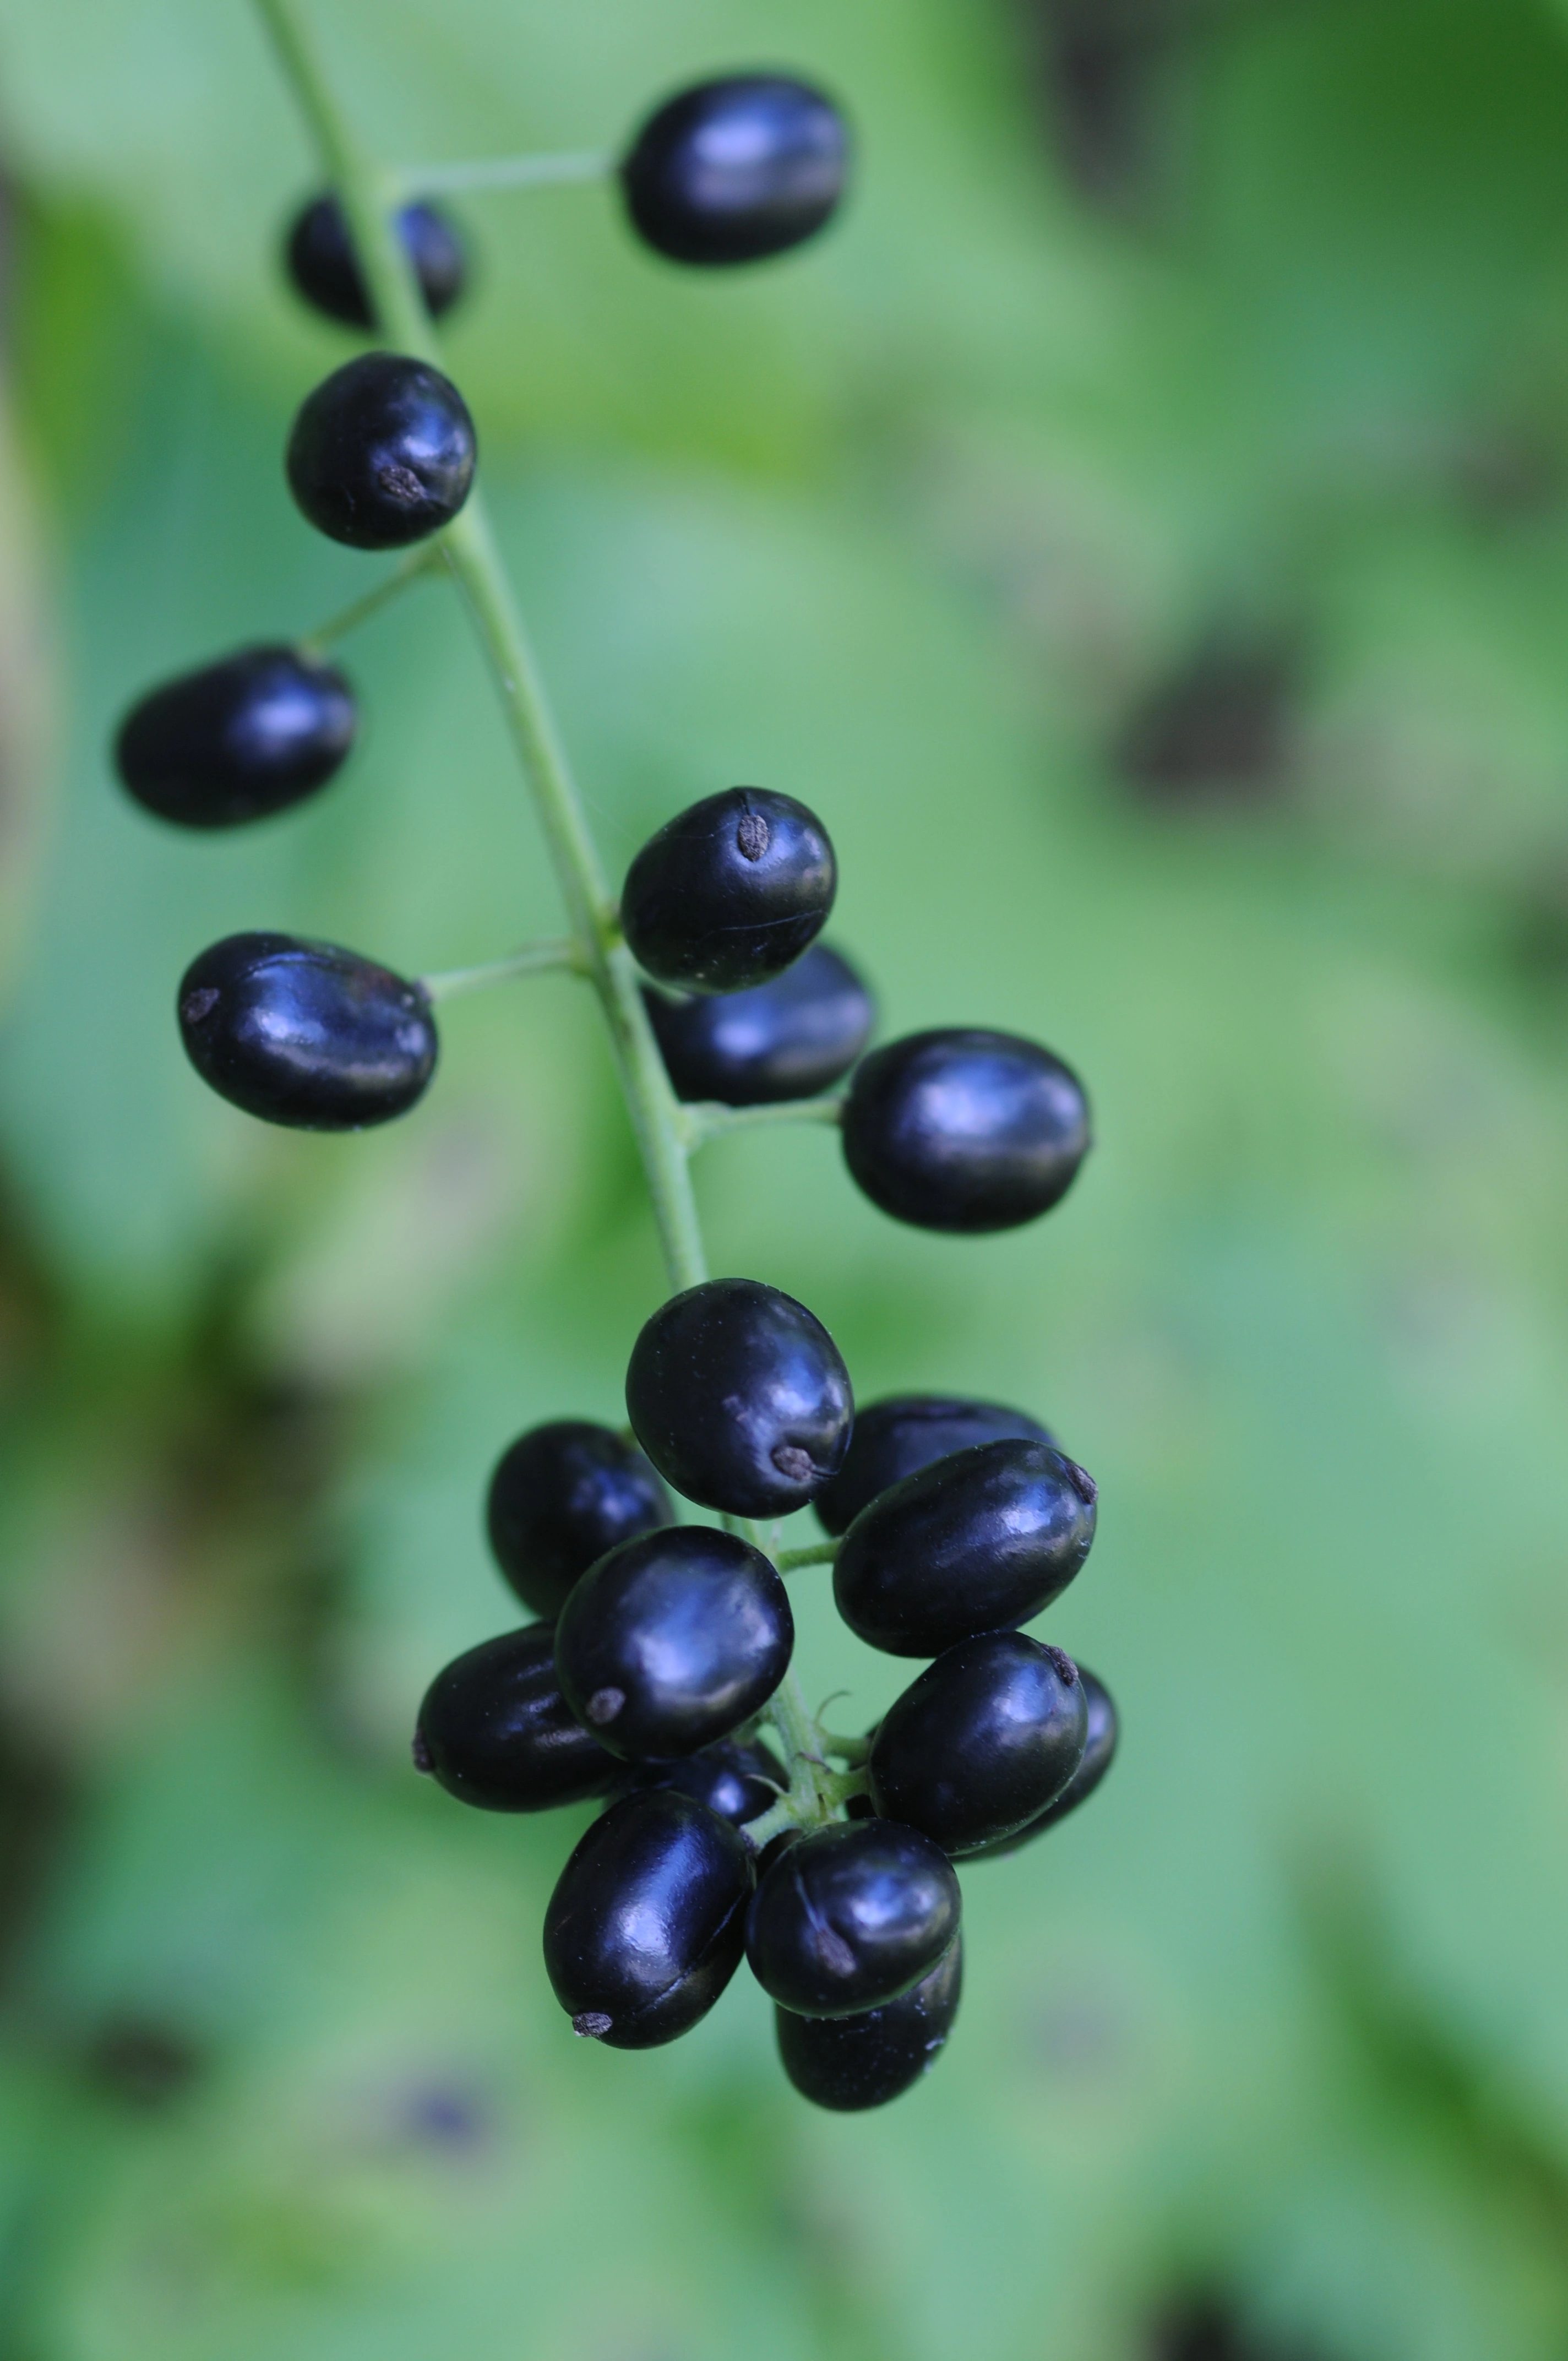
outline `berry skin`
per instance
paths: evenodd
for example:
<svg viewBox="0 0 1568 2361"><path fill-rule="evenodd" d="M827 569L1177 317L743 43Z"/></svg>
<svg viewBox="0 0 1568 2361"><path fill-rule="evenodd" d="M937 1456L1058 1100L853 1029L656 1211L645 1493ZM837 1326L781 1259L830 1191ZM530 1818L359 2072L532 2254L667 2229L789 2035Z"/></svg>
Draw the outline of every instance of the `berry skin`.
<svg viewBox="0 0 1568 2361"><path fill-rule="evenodd" d="M453 521L468 496L477 449L473 423L460 394L446 378L422 362L378 351L348 363L313 389L296 415L285 458L290 487L305 518L326 536L358 549L379 550L401 547L427 537Z"/></svg>
<svg viewBox="0 0 1568 2361"><path fill-rule="evenodd" d="M375 326L371 304L341 206L332 194L323 194L306 204L292 222L284 251L289 274L299 295L318 312L346 325L367 330ZM442 316L463 292L466 269L464 246L449 218L430 203L413 203L400 211L396 225L400 239L416 271L425 307L433 318Z"/></svg>
<svg viewBox="0 0 1568 2361"><path fill-rule="evenodd" d="M644 1325L634 1346L628 1370L626 1398L631 1428L660 1474L687 1499L722 1513L774 1519L806 1504L841 1465L852 1428L853 1400L848 1372L826 1328L797 1301L760 1282L732 1278L704 1282L668 1300Z"/></svg>
<svg viewBox="0 0 1568 2361"><path fill-rule="evenodd" d="M554 1632L549 1623L539 1623L490 1640L457 1657L435 1677L420 1708L414 1742L414 1763L461 1801L492 1811L532 1812L605 1795L620 1775L620 1765L574 1718L560 1691L554 1661Z"/></svg>
<svg viewBox="0 0 1568 2361"><path fill-rule="evenodd" d="M747 1919L746 1951L754 1973L773 1999L795 2014L817 2017L842 2017L882 2006L906 1992L929 1972L958 1932L961 1905L957 1878L943 1851L918 1831L881 1818L831 1824L805 1836L776 1857L759 1886Z"/></svg>
<svg viewBox="0 0 1568 2361"><path fill-rule="evenodd" d="M355 698L341 671L311 662L287 645L247 647L227 658L160 685L141 698L121 722L114 756L121 781L137 803L159 818L196 829L223 829L270 816L308 797L334 775L351 750L358 719Z"/></svg>
<svg viewBox="0 0 1568 2361"><path fill-rule="evenodd" d="M1066 1194L1091 1144L1088 1104L1081 1085L1069 1069L1042 1047L1015 1036L975 1028L953 1028L910 1035L871 1053L858 1069L846 1103L843 1123L844 1156L854 1180L882 1211L910 1224L945 1232L980 1234L1015 1226L1044 1213Z"/></svg>
<svg viewBox="0 0 1568 2361"><path fill-rule="evenodd" d="M761 1743L720 1742L682 1761L656 1763L637 1766L627 1782L628 1792L647 1788L670 1788L692 1797L739 1828L769 1810L787 1785L787 1776L774 1756Z"/></svg>
<svg viewBox="0 0 1568 2361"><path fill-rule="evenodd" d="M938 1657L888 1708L869 1756L871 1793L879 1814L920 1829L956 1859L1018 1831L1059 1796L1080 1765L1089 1731L1086 1692L1070 1658L1014 1631L993 1631L958 1642Z"/></svg>
<svg viewBox="0 0 1568 2361"><path fill-rule="evenodd" d="M1084 1691L1088 1716L1088 1739L1080 1763L1065 1788L1041 1813L1011 1834L985 1844L967 1857L972 1860L1000 1857L1016 1851L1071 1813L1093 1793L1109 1770L1115 1754L1118 1736L1118 1717L1112 1697L1096 1676L1080 1664L1078 1675Z"/></svg>
<svg viewBox="0 0 1568 2361"><path fill-rule="evenodd" d="M249 1114L275 1124L315 1131L356 1130L406 1113L424 1092L435 1066L439 1041L423 989L345 950L279 934L251 933L226 938L202 953L185 972L178 994L178 1014L183 1046L198 1073L215 1092Z"/></svg>
<svg viewBox="0 0 1568 2361"><path fill-rule="evenodd" d="M927 2071L945 2045L956 2016L962 1981L962 1939L957 1936L937 1965L907 1993L879 2008L836 2019L810 2018L775 2008L776 2037L781 2061L794 2088L815 2104L838 2112L861 2111L883 2105L905 2092Z"/></svg>
<svg viewBox="0 0 1568 2361"><path fill-rule="evenodd" d="M1070 1582L1088 1554L1094 1535L1096 1488L1085 1472L1051 1446L1033 1442L1007 1440L974 1446L927 1466L879 1496L860 1513L840 1543L834 1570L834 1596L839 1613L857 1635L872 1646L900 1656L935 1656L970 1634L1021 1624L1051 1602Z"/></svg>
<svg viewBox="0 0 1568 2361"><path fill-rule="evenodd" d="M579 1580L569 1595L555 1628L555 1662L564 1695L579 1719L611 1752L624 1758L683 1758L726 1736L766 1703L787 1670L795 1640L788 1594L769 1559L741 1538L712 1528L689 1526L645 1534L608 1553Z"/></svg>
<svg viewBox="0 0 1568 2361"><path fill-rule="evenodd" d="M594 1823L570 1855L546 1909L543 1931L544 1961L551 1984L577 2033L628 2050L659 2046L688 2031L718 2000L739 1963L744 1946L745 1909L752 1882L750 1853L739 1830L690 1797L668 1789L625 1796Z"/></svg>
<svg viewBox="0 0 1568 2361"><path fill-rule="evenodd" d="M675 1094L685 1102L716 1101L734 1107L780 1103L815 1096L828 1090L861 1056L874 1023L874 1004L861 981L843 956L819 943L811 947L779 977L750 990L674 1002L649 989L642 995Z"/></svg>
<svg viewBox="0 0 1568 2361"><path fill-rule="evenodd" d="M817 1495L813 1507L827 1533L839 1537L869 1502L904 1477L955 1452L987 1441L1025 1439L1053 1444L1050 1432L1026 1413L990 1402L925 1395L892 1397L858 1409L850 1449L840 1473Z"/></svg>
<svg viewBox="0 0 1568 2361"><path fill-rule="evenodd" d="M674 1521L674 1509L663 1485L645 1456L613 1430L590 1422L561 1419L527 1431L505 1451L493 1472L486 1506L489 1544L506 1579L524 1605L543 1617L558 1614L575 1583L598 1557L622 1542Z"/></svg>
<svg viewBox="0 0 1568 2361"><path fill-rule="evenodd" d="M645 971L661 983L706 994L729 994L754 988L783 972L811 945L831 909L837 884L837 862L826 829L806 807L786 796L740 786L706 798L676 817L644 844L628 871L620 906L626 941Z"/></svg>
<svg viewBox="0 0 1568 2361"><path fill-rule="evenodd" d="M843 195L850 148L844 119L827 95L805 82L775 74L729 76L688 88L669 99L643 122L619 169L622 192L631 226L646 244L675 262L709 267L748 263L781 253L813 236L830 218Z"/></svg>

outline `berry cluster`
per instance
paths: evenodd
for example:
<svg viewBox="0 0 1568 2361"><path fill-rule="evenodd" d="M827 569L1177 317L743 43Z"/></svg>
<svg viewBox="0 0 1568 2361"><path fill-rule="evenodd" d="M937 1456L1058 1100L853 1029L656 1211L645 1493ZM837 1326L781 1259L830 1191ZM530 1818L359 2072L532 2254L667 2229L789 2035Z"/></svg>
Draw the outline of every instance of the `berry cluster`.
<svg viewBox="0 0 1568 2361"><path fill-rule="evenodd" d="M833 2109L875 2106L910 2085L943 2045L958 2007L961 1966L957 1861L1017 1850L1074 1809L1103 1777L1116 1741L1113 1703L1094 1676L1021 1631L1078 1573L1094 1537L1096 1487L1032 1417L988 1402L898 1396L856 1412L850 1375L829 1333L805 1305L759 1280L704 1274L685 1161L706 1133L792 1111L839 1125L851 1178L888 1214L934 1231L997 1231L1042 1214L1069 1189L1090 1142L1086 1100L1071 1070L1033 1041L977 1027L923 1031L865 1053L874 1009L850 961L817 940L837 892L836 855L821 819L788 795L740 786L696 801L649 840L609 899L474 522L475 427L460 394L423 351L371 351L337 370L303 401L287 445L287 480L304 516L340 544L417 552L342 627L439 555L471 595L551 828L574 924L572 938L453 978L407 979L348 950L268 932L229 937L192 961L177 994L181 1039L200 1077L247 1114L306 1130L356 1130L409 1111L433 1079L442 991L552 963L576 967L600 992L647 1165L674 1290L637 1335L626 1375L627 1431L562 1419L521 1435L493 1471L487 1516L495 1559L533 1621L468 1650L435 1677L419 1711L413 1760L456 1798L488 1811L531 1811L597 1798L606 1806L566 1861L544 1919L546 1971L577 2032L628 2049L662 2044L701 2018L745 1957L776 2005L780 2056L797 2090ZM617 167L628 220L647 245L682 264L729 265L784 252L826 223L843 191L849 144L839 111L803 82L750 74L685 90L649 116ZM322 653L330 631L295 646L254 646L151 691L121 725L116 764L130 795L160 818L212 830L274 815L321 789L343 763L356 730L354 691ZM423 324L459 297L466 266L456 229L424 202L378 217L313 75L296 72L343 188L299 214L285 250L298 292L334 320L423 345ZM831 1560L837 1609L861 1640L927 1664L865 1738L831 1735L806 1712L790 1669L795 1628L783 1573ZM773 1521L811 1504L828 1540L784 1551ZM265 0L288 64L305 56L286 0ZM673 1492L721 1522L678 1522Z"/></svg>

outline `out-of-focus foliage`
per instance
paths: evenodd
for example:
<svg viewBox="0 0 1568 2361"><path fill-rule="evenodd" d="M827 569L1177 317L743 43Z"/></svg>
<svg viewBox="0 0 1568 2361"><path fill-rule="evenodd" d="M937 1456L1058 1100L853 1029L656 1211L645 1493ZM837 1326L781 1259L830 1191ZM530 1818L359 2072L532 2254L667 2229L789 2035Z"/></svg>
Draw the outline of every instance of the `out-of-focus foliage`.
<svg viewBox="0 0 1568 2361"><path fill-rule="evenodd" d="M754 276L687 279L634 250L599 190L472 201L477 284L448 349L480 423L485 476L612 868L679 803L745 777L804 796L833 828L844 881L835 931L876 978L888 1029L971 1020L1038 1033L1089 1079L1101 1146L1064 1209L1016 1235L958 1242L894 1229L851 1192L826 1133L718 1142L701 1173L714 1264L784 1284L829 1322L864 1393L930 1384L1016 1399L1050 1419L1103 1488L1095 1558L1046 1627L1113 1684L1128 1735L1103 1795L1037 1850L966 1874L969 1983L958 2037L931 2081L882 2117L815 2115L782 2084L760 1995L742 1980L688 2042L631 2058L575 2043L543 1980L537 1922L576 1821L477 1822L407 1773L413 1705L444 1655L510 1620L476 1512L494 1451L532 1418L614 1414L626 1349L660 1288L649 1222L592 1009L558 980L453 1005L438 1088L406 1124L359 1140L271 1134L203 1094L179 1056L170 999L187 958L237 926L323 933L412 972L488 957L559 917L462 619L425 586L348 648L370 722L346 778L317 806L245 838L187 841L130 810L107 777L105 734L141 686L242 639L304 629L368 578L294 516L278 463L291 405L349 346L285 298L276 234L312 168L242 0L3 0L0 146L16 199L7 454L0 465L0 817L10 1011L0 1070L0 1393L8 1414L0 1597L0 2247L17 2361L351 2361L501 2349L572 2361L1022 2361L1557 2356L1568 2333L1568 1522L1563 1506L1568 847L1568 19L1528 0L1036 1L1031 14L966 0L319 1L322 40L367 136L408 158L617 141L650 98L696 71L778 58L841 90L859 125L861 185L831 241ZM806 1685L868 1720L905 1676L849 1639L812 1573L797 1577Z"/></svg>

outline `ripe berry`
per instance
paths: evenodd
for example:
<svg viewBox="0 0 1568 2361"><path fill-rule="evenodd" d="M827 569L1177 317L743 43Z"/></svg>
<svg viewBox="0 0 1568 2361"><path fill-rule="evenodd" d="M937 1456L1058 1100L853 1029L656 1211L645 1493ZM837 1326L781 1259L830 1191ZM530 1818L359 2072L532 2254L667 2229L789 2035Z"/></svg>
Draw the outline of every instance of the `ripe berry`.
<svg viewBox="0 0 1568 2361"><path fill-rule="evenodd" d="M808 2016L838 2017L884 2005L927 1976L958 1932L961 1903L956 1876L943 1851L918 1831L879 1818L824 1826L782 1852L762 1878L749 1912L745 1947L753 1971L769 1994L784 2007Z"/></svg>
<svg viewBox="0 0 1568 2361"><path fill-rule="evenodd" d="M841 1535L862 1508L896 1482L943 1457L981 1443L1011 1438L1054 1442L1048 1431L1026 1413L990 1402L927 1395L892 1397L858 1409L849 1452L839 1474L816 1496L813 1508L829 1535Z"/></svg>
<svg viewBox="0 0 1568 2361"><path fill-rule="evenodd" d="M545 1912L543 1956L552 1987L578 2033L629 2050L658 2046L689 2030L714 2004L739 1964L744 1945L745 1906L751 1889L751 1856L739 1830L685 1795L662 1789L629 1796L615 1804L588 1829L567 1861Z"/></svg>
<svg viewBox="0 0 1568 2361"><path fill-rule="evenodd" d="M553 1627L543 1621L490 1640L459 1656L436 1676L420 1708L414 1742L414 1763L458 1799L491 1811L537 1811L605 1794L620 1774L620 1765L575 1719L562 1696L554 1667Z"/></svg>
<svg viewBox="0 0 1568 2361"><path fill-rule="evenodd" d="M253 1115L280 1125L317 1131L356 1130L401 1115L422 1096L434 1068L439 1042L422 987L345 950L275 933L247 933L222 939L193 961L179 986L178 1012L183 1047L199 1074L218 1093Z"/></svg>
<svg viewBox="0 0 1568 2361"><path fill-rule="evenodd" d="M328 537L360 549L389 549L418 542L449 523L461 509L471 487L477 450L474 424L460 394L446 378L422 362L378 351L351 361L314 389L297 413L287 450L287 473L295 500L307 519Z"/></svg>
<svg viewBox="0 0 1568 2361"><path fill-rule="evenodd" d="M741 1278L704 1282L668 1300L643 1326L630 1359L626 1397L630 1425L656 1468L685 1498L727 1514L777 1518L805 1504L842 1464L852 1424L853 1400L848 1372L827 1330L802 1304L773 1288Z"/></svg>
<svg viewBox="0 0 1568 2361"><path fill-rule="evenodd" d="M969 1859L992 1858L1012 1853L1070 1814L1095 1791L1113 1761L1118 1737L1118 1719L1114 1704L1106 1689L1094 1675L1080 1664L1078 1676L1084 1692L1088 1717L1087 1743L1078 1769L1060 1794L1035 1817L1012 1833L978 1848Z"/></svg>
<svg viewBox="0 0 1568 2361"><path fill-rule="evenodd" d="M598 1560L570 1591L555 1629L555 1661L563 1690L574 1712L612 1752L627 1758L684 1757L726 1736L766 1703L789 1666L795 1629L787 1594L770 1560L737 1535L692 1525L650 1533L621 1544Z"/></svg>
<svg viewBox="0 0 1568 2361"><path fill-rule="evenodd" d="M787 1776L773 1753L762 1744L727 1741L708 1747L684 1760L652 1763L637 1766L626 1779L628 1792L647 1788L670 1788L693 1798L740 1828L770 1809L788 1784Z"/></svg>
<svg viewBox="0 0 1568 2361"><path fill-rule="evenodd" d="M644 1000L672 1084L682 1101L716 1101L737 1107L808 1098L828 1091L861 1054L874 1021L874 1005L863 983L841 955L818 942L773 981L745 991L673 1002L658 992L644 990Z"/></svg>
<svg viewBox="0 0 1568 2361"><path fill-rule="evenodd" d="M674 1510L662 1481L641 1452L608 1427L586 1421L559 1420L531 1429L512 1443L496 1466L488 1495L487 1523L491 1549L510 1586L524 1604L542 1616L556 1616L576 1581L598 1557L625 1540L673 1521Z"/></svg>
<svg viewBox="0 0 1568 2361"><path fill-rule="evenodd" d="M927 2071L947 2042L957 2013L962 1980L962 1936L955 1938L936 1966L906 1993L881 2007L837 2019L811 2018L775 2008L776 2037L781 2061L791 2082L801 2094L819 2106L842 2113L879 2107L902 2094Z"/></svg>
<svg viewBox="0 0 1568 2361"><path fill-rule="evenodd" d="M230 657L160 685L142 697L123 719L114 754L120 779L136 801L158 817L192 829L221 829L269 816L299 802L325 784L340 768L353 743L358 716L352 692L341 671L306 660L291 646L266 645L243 649Z"/></svg>
<svg viewBox="0 0 1568 2361"><path fill-rule="evenodd" d="M942 1653L894 1703L881 1723L870 1757L871 1793L878 1813L922 1830L953 1858L975 1851L1030 1822L1060 1795L1081 1763L1088 1732L1087 1695L1069 1657L1015 1631L992 1631L959 1642Z"/></svg>
<svg viewBox="0 0 1568 2361"><path fill-rule="evenodd" d="M1096 1487L1085 1472L1048 1444L1006 1439L970 1448L928 1466L883 1493L860 1513L840 1543L834 1570L834 1598L844 1620L867 1643L898 1655L934 1656L969 1635L1015 1625L1036 1615L1069 1585L1089 1553L1095 1528Z"/></svg>
<svg viewBox="0 0 1568 2361"><path fill-rule="evenodd" d="M701 266L733 265L772 257L808 239L827 223L841 198L849 168L849 137L842 116L826 95L803 82L777 75L731 76L690 87L663 103L641 126L619 170L630 224L647 245L674 260Z"/></svg>
<svg viewBox="0 0 1568 2361"><path fill-rule="evenodd" d="M955 1028L917 1033L889 1044L867 1056L856 1072L843 1113L845 1159L854 1180L881 1210L912 1224L947 1232L982 1233L1014 1226L1042 1214L1065 1195L1091 1144L1087 1100L1075 1074L1044 1048L1018 1037L989 1030Z"/></svg>
<svg viewBox="0 0 1568 2361"><path fill-rule="evenodd" d="M662 983L709 994L728 994L754 987L781 973L807 949L826 921L837 889L837 864L828 832L806 807L786 796L740 786L706 798L676 817L644 844L628 872L621 901L621 923L628 944L646 972Z"/></svg>
<svg viewBox="0 0 1568 2361"><path fill-rule="evenodd" d="M320 313L346 324L368 330L375 324L370 301L340 203L327 193L309 202L293 220L286 245L287 268L298 293ZM395 223L400 240L416 272L425 306L433 319L447 311L463 291L466 262L462 243L450 219L430 203L413 203L401 209Z"/></svg>

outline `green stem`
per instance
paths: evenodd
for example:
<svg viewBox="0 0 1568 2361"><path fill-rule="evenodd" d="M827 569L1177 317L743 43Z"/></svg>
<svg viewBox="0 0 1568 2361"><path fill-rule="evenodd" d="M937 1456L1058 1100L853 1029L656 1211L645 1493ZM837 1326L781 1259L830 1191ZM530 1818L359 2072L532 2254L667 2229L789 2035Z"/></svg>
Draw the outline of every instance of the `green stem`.
<svg viewBox="0 0 1568 2361"><path fill-rule="evenodd" d="M441 563L441 551L427 544L408 555L382 582L294 642L297 650L307 661L318 661L331 646L394 599L414 581L433 572Z"/></svg>
<svg viewBox="0 0 1568 2361"><path fill-rule="evenodd" d="M498 983L555 970L585 973L583 957L576 939L570 938L535 942L500 960L456 970L436 972L418 979L428 998L434 1003Z"/></svg>
<svg viewBox="0 0 1568 2361"><path fill-rule="evenodd" d="M819 1564L831 1564L836 1559L839 1544L836 1539L774 1553L773 1562L778 1572L784 1574Z"/></svg>
<svg viewBox="0 0 1568 2361"><path fill-rule="evenodd" d="M608 179L615 171L617 159L611 152L599 150L505 157L399 168L394 178L404 199L434 195L505 191L590 182Z"/></svg>
<svg viewBox="0 0 1568 2361"><path fill-rule="evenodd" d="M683 1110L686 1137L693 1148L716 1136L760 1127L794 1123L841 1125L844 1099L836 1096L735 1107L714 1102L689 1103Z"/></svg>

